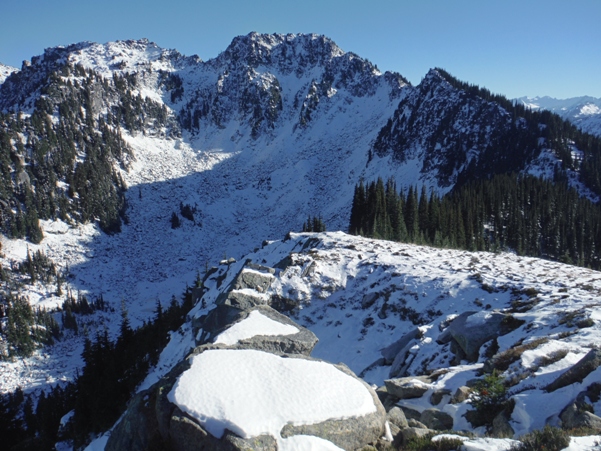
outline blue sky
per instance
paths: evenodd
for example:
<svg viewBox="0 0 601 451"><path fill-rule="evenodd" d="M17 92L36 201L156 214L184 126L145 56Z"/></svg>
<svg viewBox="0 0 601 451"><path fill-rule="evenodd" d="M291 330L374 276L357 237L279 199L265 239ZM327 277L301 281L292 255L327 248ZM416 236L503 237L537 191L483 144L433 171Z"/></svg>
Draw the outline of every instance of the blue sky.
<svg viewBox="0 0 601 451"><path fill-rule="evenodd" d="M380 70L398 71L416 85L431 67L441 67L462 80L482 86L510 97L544 95L563 98L585 95L601 96L601 0L372 0L368 1L340 0L257 0L253 1L231 0L105 0L101 2L86 0L5 0L0 7L3 19L0 29L0 63L20 67L22 61L43 52L44 48L84 41L104 42L145 37L163 47L176 49L186 55L198 54L204 60L214 57L228 46L233 37L254 31L266 33L317 33L331 37L344 51L352 51L376 64Z"/></svg>

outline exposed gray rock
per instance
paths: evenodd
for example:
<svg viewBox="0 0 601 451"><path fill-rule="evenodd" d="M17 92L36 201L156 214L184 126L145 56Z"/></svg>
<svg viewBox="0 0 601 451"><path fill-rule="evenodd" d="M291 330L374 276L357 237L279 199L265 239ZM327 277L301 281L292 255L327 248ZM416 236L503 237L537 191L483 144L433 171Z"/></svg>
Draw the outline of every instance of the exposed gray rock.
<svg viewBox="0 0 601 451"><path fill-rule="evenodd" d="M386 389L388 393L400 399L420 398L430 387L431 379L426 376L416 376L412 377L405 377L385 380Z"/></svg>
<svg viewBox="0 0 601 451"><path fill-rule="evenodd" d="M420 422L426 425L429 429L440 430L451 430L453 427L453 418L448 414L438 409L430 408L432 409L426 409L421 413Z"/></svg>
<svg viewBox="0 0 601 451"><path fill-rule="evenodd" d="M391 425L394 425L401 429L408 427L407 419L403 410L397 406L396 406L388 411L387 415L387 419Z"/></svg>
<svg viewBox="0 0 601 451"><path fill-rule="evenodd" d="M218 451L277 451L278 449L276 439L269 435L263 435L246 439L241 438L227 430L225 434L221 440L219 446Z"/></svg>
<svg viewBox="0 0 601 451"><path fill-rule="evenodd" d="M601 365L601 349L592 349L579 361L543 389L548 392L552 392L558 389L575 383L579 383L583 381L585 377Z"/></svg>
<svg viewBox="0 0 601 451"><path fill-rule="evenodd" d="M195 335L198 334L199 329L202 329L201 336L197 338L197 344L203 344L211 340L217 335L235 323L247 317L248 313L241 309L230 305L222 304L212 309L204 318L199 318L198 321L193 323L194 328L193 328Z"/></svg>
<svg viewBox="0 0 601 451"><path fill-rule="evenodd" d="M407 344L413 340L421 337L422 333L418 328L416 328L408 333L404 335L398 340L392 344L380 350L381 355L386 359L387 364L391 364L394 360L398 354Z"/></svg>
<svg viewBox="0 0 601 451"><path fill-rule="evenodd" d="M501 335L508 333L516 324L512 316L496 312L481 311L483 312L464 312L452 321L450 325L437 337L437 342L441 344L448 343L453 339L463 351L469 361L477 361L480 347L488 341Z"/></svg>
<svg viewBox="0 0 601 451"><path fill-rule="evenodd" d="M409 418L408 421L408 426L412 428L428 429L426 428L428 428L425 424L418 420L413 418Z"/></svg>
<svg viewBox="0 0 601 451"><path fill-rule="evenodd" d="M279 335L275 336L265 335L258 335L248 339L240 340L236 346L237 349L253 349L278 354L297 354L310 355L318 340L314 333L291 320L268 306L258 306L250 311L258 310L264 315L273 320L287 325L291 325L297 328L300 332L290 335Z"/></svg>
<svg viewBox="0 0 601 451"><path fill-rule="evenodd" d="M470 388L466 386L462 386L458 388L457 389L453 395L450 402L451 404L455 404L460 403L467 400L471 392Z"/></svg>
<svg viewBox="0 0 601 451"><path fill-rule="evenodd" d="M130 403L127 412L114 429L105 447L107 451L121 450L142 451L151 449L151 445L156 446L158 450L163 446L163 441L158 428L158 424L154 410L154 393L151 391L143 391L134 397Z"/></svg>
<svg viewBox="0 0 601 451"><path fill-rule="evenodd" d="M257 269L258 265L254 265L250 269L248 264L238 275L235 280L232 287L234 290L243 289L252 289L261 292L265 292L270 286L274 279L272 273L268 272L266 267L258 267L261 268L266 268L266 270L264 271Z"/></svg>
<svg viewBox="0 0 601 451"><path fill-rule="evenodd" d="M430 398L430 401L432 405L436 405L440 404L444 397L447 396L451 395L451 391L447 389L439 389L441 390L437 390L433 393L432 394Z"/></svg>
<svg viewBox="0 0 601 451"><path fill-rule="evenodd" d="M575 401L566 407L560 414L560 418L562 422L562 426L564 429L585 428L590 428L601 432L601 418L586 410L583 410Z"/></svg>
<svg viewBox="0 0 601 451"><path fill-rule="evenodd" d="M380 293L376 292L375 293L371 292L373 293L368 293L364 295L361 301L361 308L365 310L366 309L372 306L377 300L380 297Z"/></svg>
<svg viewBox="0 0 601 451"><path fill-rule="evenodd" d="M246 349L248 343L230 347L208 344L196 348L189 358L180 363L167 375L149 389L136 397L119 423L115 428L107 445L110 451L151 449L155 444L159 444L161 449L192 450L239 451L246 450L275 451L277 447L274 437L266 436L243 439L228 431L219 439L211 435L195 420L182 411L168 400L168 395L180 375L190 367L190 358L210 349ZM301 426L286 425L281 432L283 438L299 434L307 434L324 438L347 450L359 449L370 443L375 443L384 433L386 413L374 390L358 378L370 393L377 411L367 415L339 420L330 420L318 424ZM345 365L336 365L337 368L352 377L356 377ZM308 356L284 354L290 358L314 359ZM277 311L268 313L277 317Z"/></svg>
<svg viewBox="0 0 601 451"><path fill-rule="evenodd" d="M401 408L406 417L408 422L412 420L418 421L421 417L421 412L417 410L410 408L406 406L402 406Z"/></svg>
<svg viewBox="0 0 601 451"><path fill-rule="evenodd" d="M218 305L223 304L245 310L251 309L258 305L265 305L269 304L269 299L257 291L249 289L243 290L233 290L223 294L217 298L216 303Z"/></svg>
<svg viewBox="0 0 601 451"><path fill-rule="evenodd" d="M389 421L389 426L390 432L394 443L394 441L401 431L402 428L398 427L397 425L390 422Z"/></svg>
<svg viewBox="0 0 601 451"><path fill-rule="evenodd" d="M508 416L505 412L501 412L494 418L488 433L491 437L502 438L514 438L515 432L511 426L509 420Z"/></svg>
<svg viewBox="0 0 601 451"><path fill-rule="evenodd" d="M359 449L368 444L377 442L379 438L383 436L386 418L386 412L374 390L362 380L357 378L369 390L377 410L373 413L359 417L354 417L341 420L330 420L316 424L296 426L289 424L282 429L281 434L283 438L301 434L306 435L312 435L323 438L346 450L352 450ZM344 365L336 365L336 367L350 376L356 378L353 372Z"/></svg>

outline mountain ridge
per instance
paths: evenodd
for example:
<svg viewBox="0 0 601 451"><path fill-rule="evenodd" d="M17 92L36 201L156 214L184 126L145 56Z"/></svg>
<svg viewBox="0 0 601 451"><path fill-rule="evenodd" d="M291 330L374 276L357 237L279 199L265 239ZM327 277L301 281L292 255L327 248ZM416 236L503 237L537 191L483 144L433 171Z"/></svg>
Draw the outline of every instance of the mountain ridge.
<svg viewBox="0 0 601 451"><path fill-rule="evenodd" d="M417 87L409 84L400 74L378 71L374 65L351 52L343 52L331 40L315 35L250 35L236 38L220 56L205 62L194 56L186 57L145 40L100 44L88 43L49 50L0 84L0 97L3 169L2 226L6 234L26 221L35 233L30 240L2 238L2 266L9 272L11 261L24 262L30 253L43 252L64 275L44 284L18 276L31 305L49 308L63 305L68 292L102 298L112 309L77 319L91 331L105 329L115 338L121 302L127 307L132 325L139 326L152 315L158 300L166 302L211 262L247 255L260 242L279 239L291 230L300 230L308 215L320 216L331 230L347 230L353 190L357 182L393 177L400 189L422 185L443 195L474 174L485 177L507 168L552 178L559 173L583 195L593 198L600 187L583 178L585 163L595 164L596 140L579 134L555 116L509 108L481 90L465 86L434 68ZM39 352L28 361L30 377L23 364L2 362L3 391L10 392L22 383L31 390L45 384L44 374L53 364L64 365L65 378L75 378L84 337L65 331L68 341ZM503 154L504 145L517 129L523 145ZM327 297L335 277L325 278L317 293ZM51 375L48 384L56 384L59 378ZM102 216L111 206L111 217Z"/></svg>

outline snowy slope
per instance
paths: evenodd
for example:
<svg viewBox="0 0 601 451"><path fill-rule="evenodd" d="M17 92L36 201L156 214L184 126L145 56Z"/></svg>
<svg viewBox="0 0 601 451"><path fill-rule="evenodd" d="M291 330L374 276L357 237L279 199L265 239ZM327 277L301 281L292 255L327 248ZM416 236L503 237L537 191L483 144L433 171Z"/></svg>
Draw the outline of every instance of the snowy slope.
<svg viewBox="0 0 601 451"><path fill-rule="evenodd" d="M522 97L515 100L534 110L543 109L551 111L572 122L584 131L592 134L601 135L601 99L588 96L577 97L566 99L559 99L546 96L542 97Z"/></svg>
<svg viewBox="0 0 601 451"><path fill-rule="evenodd" d="M382 129L404 100L417 101L419 88L410 86L399 74L381 73L369 62L350 52L345 52L326 37L314 35L251 35L236 38L218 58L204 62L194 56L186 58L174 50L166 50L147 40L114 42L105 44L83 43L47 50L20 73L19 84L8 82L2 86L0 109L29 111L42 89L44 77L62 64L80 64L107 79L127 74L135 79L134 93L166 106L174 126L134 133L121 128L123 138L134 151L135 161L120 173L127 185L128 221L120 233L109 236L99 231L96 225L41 221L45 238L39 245L3 238L3 266L24 259L28 250L41 250L70 275L64 288L87 294L92 298L101 295L116 311L98 313L85 320L90 331L106 327L113 335L118 331L120 303L125 300L134 327L152 315L158 299L165 304L173 295L178 296L203 268L225 257L245 255L265 240L281 239L289 230L300 230L308 215L321 215L329 230L346 230L354 186L358 181L393 176L399 187L424 184L445 193L452 184L440 185L436 165L444 153L438 149L429 167L416 157L398 161L390 154L373 154L373 145ZM30 359L12 363L0 362L0 391L5 392L20 386L30 389L74 376L81 357L82 335L46 349ZM372 363L376 345L360 340L364 317L347 332L368 350L344 356L334 349L321 351L331 361L344 361L359 372ZM56 286L26 285L23 292L32 304L46 307L59 306L66 295L56 296ZM430 90L449 92L448 103L461 96L443 83L438 87L436 77L428 77L423 87L433 108L444 103L445 98L431 99ZM173 230L169 222L173 213L180 214L180 203L195 207L194 222L181 217L182 227ZM97 110L105 114L115 99L99 96ZM454 125L465 136L471 133L466 115ZM337 268L332 280L348 278ZM324 327L324 334L337 334L336 328ZM415 140L427 143L427 135ZM414 148L416 156L425 148Z"/></svg>
<svg viewBox="0 0 601 451"><path fill-rule="evenodd" d="M601 274L587 269L510 254L476 253L422 247L354 237L336 231L323 234L292 234L288 239L271 242L232 266L223 265L207 282L208 291L204 298L209 308L222 290L231 282L247 260L277 268L275 279L268 293L273 299L286 300L285 305L297 305L288 313L292 318L315 333L320 341L311 355L332 362L343 362L369 382L382 385L392 367L377 361L381 358L380 350L390 345L418 327L421 333L407 357L407 375L430 374L444 368L443 375L430 385L427 393L420 398L404 400L403 405L419 411L433 406L428 401L432 392L448 390L450 394L476 376L487 359L483 345L477 361L456 363L447 345L436 342L451 317L469 311L476 312L471 321L482 321L493 312L507 313L524 322L513 331L498 338L499 353L522 343L533 343L501 375L512 382L510 391L516 403L511 421L516 437L549 423L557 425L559 412L589 385L601 378L601 368L593 371L581 382L547 393L543 388L583 357L601 338L599 299L601 292ZM455 429L472 429L462 414L471 407L466 403L451 404L448 399L437 407L454 417ZM190 313L197 317L207 311L198 307ZM601 403L592 403L596 415L601 414ZM558 356L552 364L543 362L552 355Z"/></svg>
<svg viewBox="0 0 601 451"><path fill-rule="evenodd" d="M2 84L6 78L12 74L13 73L18 71L18 69L10 66L6 66L6 65L0 63L0 84Z"/></svg>

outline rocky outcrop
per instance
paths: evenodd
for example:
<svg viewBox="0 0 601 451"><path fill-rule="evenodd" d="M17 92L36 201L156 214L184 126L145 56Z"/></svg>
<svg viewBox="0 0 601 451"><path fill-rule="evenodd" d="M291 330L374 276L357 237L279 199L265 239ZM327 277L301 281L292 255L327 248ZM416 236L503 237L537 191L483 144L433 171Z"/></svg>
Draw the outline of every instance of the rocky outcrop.
<svg viewBox="0 0 601 451"><path fill-rule="evenodd" d="M416 376L414 377L409 377L390 379L386 380L385 383L387 391L390 395L394 396L400 399L418 398L425 394L431 387L430 385L432 381L428 376Z"/></svg>
<svg viewBox="0 0 601 451"><path fill-rule="evenodd" d="M583 381L585 377L601 365L601 349L592 349L579 361L551 383L544 388L547 392L552 392L558 389L578 382L578 383Z"/></svg>
<svg viewBox="0 0 601 451"><path fill-rule="evenodd" d="M521 325L523 321L517 320L513 317L499 312L489 312L485 311L479 312L467 311L455 318L445 330L441 333L437 339L438 344L451 343L451 347L455 353L465 357L469 361L474 362L478 360L480 348L483 344L493 339L508 333Z"/></svg>
<svg viewBox="0 0 601 451"><path fill-rule="evenodd" d="M315 335L267 305L246 305L221 302L204 317L197 319L197 342L202 343L152 387L138 394L131 402L126 412L114 429L106 445L107 451L158 449L235 451L240 450L274 451L278 449L278 441L301 435L318 437L328 441L345 450L356 450L377 442L385 433L386 412L375 391L343 365L331 365L308 356L317 342ZM183 382L185 374L189 378L198 363L197 357L207 356L211 353L228 351L257 352L261 355L276 356L283 361L300 360L325 365L345 380L352 380L353 387L358 388L363 400L357 404L374 403L368 414L363 407L359 411L365 413L334 416L330 419L308 424L288 422L279 432L243 438L230 429L243 428L225 420L223 434L215 434L214 423L222 420L199 421L188 404L180 404L175 394ZM268 268L248 268L248 263L222 294L219 299L231 300L236 292L242 291L252 297L251 291L270 299L265 292L272 276ZM253 375L244 368L242 381L265 377L265 392L277 397L281 386L271 386L271 374L260 375L264 367L252 365ZM248 325L239 326L259 314L272 330L248 334ZM328 395L328 402L343 406L349 395L346 391L332 397ZM275 335L273 331L283 327L288 333ZM234 342L220 339L229 332ZM235 368L227 369L223 376L226 380ZM304 373L296 375L296 379L306 380ZM305 395L302 391L291 398L292 403L297 396ZM244 333L230 333L236 327ZM253 389L253 384L247 388L250 393ZM358 396L355 389L350 396ZM295 378L291 373L285 379ZM202 377L197 384L204 384Z"/></svg>
<svg viewBox="0 0 601 451"><path fill-rule="evenodd" d="M317 424L296 426L291 424L286 425L281 432L282 437L286 438L295 435L312 435L323 438L346 450L352 450L359 449L369 443L375 443L382 436L384 431L383 427L386 420L386 412L374 390L369 387L366 383L362 381L372 396L377 411L371 414L358 417L353 417L341 420L329 420ZM336 367L350 376L356 377L352 371L343 365L336 365Z"/></svg>

